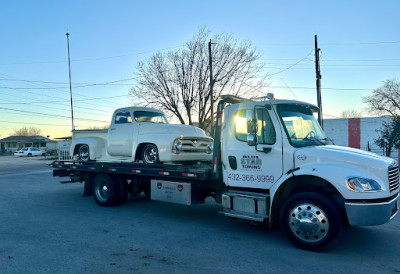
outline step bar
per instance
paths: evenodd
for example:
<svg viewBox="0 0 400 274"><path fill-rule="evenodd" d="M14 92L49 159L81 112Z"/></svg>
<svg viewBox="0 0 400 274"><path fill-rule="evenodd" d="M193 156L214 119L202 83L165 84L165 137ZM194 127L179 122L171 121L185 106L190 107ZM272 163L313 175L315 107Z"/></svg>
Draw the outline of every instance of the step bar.
<svg viewBox="0 0 400 274"><path fill-rule="evenodd" d="M270 201L270 195L265 193L257 193L242 191L238 191L230 191L222 194L222 204L223 210L218 213L230 217L248 220L260 222L265 222L268 218L269 209Z"/></svg>

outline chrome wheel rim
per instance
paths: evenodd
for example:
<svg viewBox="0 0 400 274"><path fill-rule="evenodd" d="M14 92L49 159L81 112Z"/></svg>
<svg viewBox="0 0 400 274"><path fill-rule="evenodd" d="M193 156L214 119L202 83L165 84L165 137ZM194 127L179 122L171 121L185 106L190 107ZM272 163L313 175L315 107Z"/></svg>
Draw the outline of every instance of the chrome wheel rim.
<svg viewBox="0 0 400 274"><path fill-rule="evenodd" d="M79 147L79 156L80 160L85 161L85 162L88 161L89 157L89 149L87 145L86 145Z"/></svg>
<svg viewBox="0 0 400 274"><path fill-rule="evenodd" d="M293 234L298 238L306 242L311 242L309 243L317 242L321 240L326 237L329 229L329 222L326 213L320 208L312 204L305 203L293 207L289 214L289 218L288 219L290 228Z"/></svg>
<svg viewBox="0 0 400 274"><path fill-rule="evenodd" d="M152 146L145 148L144 157L145 164L146 163L155 163L157 160L158 153L156 148Z"/></svg>
<svg viewBox="0 0 400 274"><path fill-rule="evenodd" d="M98 183L97 183L95 191L97 199L101 202L105 202L108 200L109 194L109 186L107 181L103 180Z"/></svg>

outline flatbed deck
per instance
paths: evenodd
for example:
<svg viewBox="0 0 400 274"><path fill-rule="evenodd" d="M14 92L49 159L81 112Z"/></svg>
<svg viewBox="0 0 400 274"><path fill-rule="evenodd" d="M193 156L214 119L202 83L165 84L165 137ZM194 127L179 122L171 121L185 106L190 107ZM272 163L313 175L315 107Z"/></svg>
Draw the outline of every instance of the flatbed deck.
<svg viewBox="0 0 400 274"><path fill-rule="evenodd" d="M141 163L132 163L120 162L116 163L112 162L93 162L65 161L57 160L50 164L53 168L53 176L65 177L78 172L91 173L102 173L126 175L148 176L154 178L169 178L202 181L209 181L211 177L212 164L205 163L190 165L168 164L155 164L149 165Z"/></svg>

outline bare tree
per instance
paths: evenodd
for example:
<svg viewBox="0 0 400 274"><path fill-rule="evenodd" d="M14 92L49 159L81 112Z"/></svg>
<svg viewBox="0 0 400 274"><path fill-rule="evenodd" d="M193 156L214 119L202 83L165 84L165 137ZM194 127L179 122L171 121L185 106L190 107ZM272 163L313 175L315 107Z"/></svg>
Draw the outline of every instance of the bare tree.
<svg viewBox="0 0 400 274"><path fill-rule="evenodd" d="M35 127L23 127L21 128L13 131L12 136L36 136L41 135L41 130Z"/></svg>
<svg viewBox="0 0 400 274"><path fill-rule="evenodd" d="M369 108L371 112L376 113L380 115L388 115L394 117L400 117L400 81L397 79L393 79L384 81L383 86L378 88L374 90L372 95L363 98L363 101L368 104Z"/></svg>
<svg viewBox="0 0 400 274"><path fill-rule="evenodd" d="M363 113L361 111L355 110L346 110L341 113L340 118L359 118L363 116Z"/></svg>
<svg viewBox="0 0 400 274"><path fill-rule="evenodd" d="M213 44L212 52L213 60L213 74L214 82L213 95L215 100L222 94L229 94L248 97L261 95L260 89L266 86L266 75L262 76L261 72L265 65L256 62L261 56L250 42L241 42L226 34L221 34L210 37L211 32L203 28L188 42L179 50L164 53L158 52L147 60L138 64L137 85L132 88L130 92L134 104L143 104L161 109L179 119L181 124L198 122L200 128L207 129L211 122L211 98L209 80L208 42L211 37Z"/></svg>

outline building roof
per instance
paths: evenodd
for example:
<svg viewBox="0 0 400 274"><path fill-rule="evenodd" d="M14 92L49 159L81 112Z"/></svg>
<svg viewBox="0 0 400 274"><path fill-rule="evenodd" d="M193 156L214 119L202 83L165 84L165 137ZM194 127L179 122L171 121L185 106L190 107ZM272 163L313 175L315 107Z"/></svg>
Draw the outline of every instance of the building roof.
<svg viewBox="0 0 400 274"><path fill-rule="evenodd" d="M41 136L10 136L2 139L0 139L0 142L8 143L11 142L56 142L48 138Z"/></svg>

